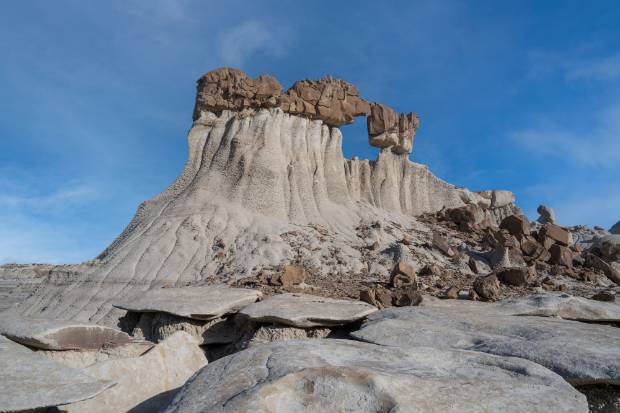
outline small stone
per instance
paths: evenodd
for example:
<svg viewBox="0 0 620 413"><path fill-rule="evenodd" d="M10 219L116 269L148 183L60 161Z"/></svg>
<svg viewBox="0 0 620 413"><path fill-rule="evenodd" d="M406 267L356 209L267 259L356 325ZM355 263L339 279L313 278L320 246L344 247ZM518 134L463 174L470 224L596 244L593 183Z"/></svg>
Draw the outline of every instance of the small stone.
<svg viewBox="0 0 620 413"><path fill-rule="evenodd" d="M457 299L459 295L459 288L458 288L455 286L450 286L444 293L444 298L449 299Z"/></svg>
<svg viewBox="0 0 620 413"><path fill-rule="evenodd" d="M610 302L614 302L615 300L615 294L605 291L601 291L592 296L591 299L599 301Z"/></svg>
<svg viewBox="0 0 620 413"><path fill-rule="evenodd" d="M441 274L441 268L435 264L429 264L425 266L419 271L419 276L430 276L434 275L437 276Z"/></svg>
<svg viewBox="0 0 620 413"><path fill-rule="evenodd" d="M423 297L414 287L410 287L397 290L392 292L392 304L397 307L410 306L416 306L423 302Z"/></svg>
<svg viewBox="0 0 620 413"><path fill-rule="evenodd" d="M437 233L433 233L433 246L438 249L444 254L449 257L451 257L455 255L454 251L449 244L446 238Z"/></svg>
<svg viewBox="0 0 620 413"><path fill-rule="evenodd" d="M504 268L497 272L497 277L502 283L514 286L522 286L527 285L532 277L532 270L528 267L518 267L516 268Z"/></svg>
<svg viewBox="0 0 620 413"><path fill-rule="evenodd" d="M489 274L489 275L477 277L474 281L473 286L474 291L482 298L486 300L493 300L498 298L500 294L500 283L495 274Z"/></svg>
<svg viewBox="0 0 620 413"><path fill-rule="evenodd" d="M284 287L289 287L300 284L304 282L307 276L307 272L303 267L295 265L285 265L282 273L279 277L278 282Z"/></svg>
<svg viewBox="0 0 620 413"><path fill-rule="evenodd" d="M478 266L476 260L471 257L470 257L468 261L468 265L470 269L474 274L478 274L479 272Z"/></svg>
<svg viewBox="0 0 620 413"><path fill-rule="evenodd" d="M416 279L416 272L414 267L408 263L403 261L398 262L393 270L391 279L391 283L394 287L399 288L405 285L410 285L415 283Z"/></svg>

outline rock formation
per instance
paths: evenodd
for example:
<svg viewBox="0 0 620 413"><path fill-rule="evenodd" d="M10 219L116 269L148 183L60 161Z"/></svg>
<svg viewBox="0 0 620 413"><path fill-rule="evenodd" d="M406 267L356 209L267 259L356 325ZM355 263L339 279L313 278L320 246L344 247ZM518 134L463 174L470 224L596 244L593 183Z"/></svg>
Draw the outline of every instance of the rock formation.
<svg viewBox="0 0 620 413"><path fill-rule="evenodd" d="M514 197L501 191L489 191L479 194L445 183L430 173L426 167L409 161L406 155L418 122L414 114L398 115L388 107L363 100L354 86L328 76L318 81L301 81L282 94L278 82L266 75L253 80L238 70L218 69L199 79L193 126L189 133L189 159L181 175L167 190L141 205L127 228L96 260L79 266L49 268L44 282L31 297L21 302L20 309L27 315L88 321L116 326L124 311L112 308L112 304L153 288L190 285L230 283L252 276L278 271L281 266L293 263L317 270L313 276L326 277L346 273L360 277L367 273L389 274L399 254L393 251L393 237L403 238L409 229L418 225L413 217L424 213L471 204L480 205L485 217L495 222L518 210L511 202ZM389 140L376 161L343 158L342 135L337 126L351 121L356 115L367 115L371 140ZM381 229L363 234L359 230L376 222L394 222L396 227L388 233ZM367 236L376 236L379 249L366 250ZM303 111L297 109L302 101Z"/></svg>

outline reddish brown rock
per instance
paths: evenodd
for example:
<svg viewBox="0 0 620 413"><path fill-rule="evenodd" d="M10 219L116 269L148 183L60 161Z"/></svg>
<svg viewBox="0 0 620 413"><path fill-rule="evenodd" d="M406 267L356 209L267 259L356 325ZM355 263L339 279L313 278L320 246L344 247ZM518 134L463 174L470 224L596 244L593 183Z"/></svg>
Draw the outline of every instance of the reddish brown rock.
<svg viewBox="0 0 620 413"><path fill-rule="evenodd" d="M476 204L468 204L461 207L446 209L445 214L446 218L458 225L461 230L470 230L478 224L484 219L484 213Z"/></svg>
<svg viewBox="0 0 620 413"><path fill-rule="evenodd" d="M573 252L567 247L557 244L553 244L549 250L551 256L550 259L551 263L561 265L567 267L572 267L573 257Z"/></svg>
<svg viewBox="0 0 620 413"><path fill-rule="evenodd" d="M489 300L493 300L499 297L500 291L500 284L495 274L488 274L490 275L477 277L474 281L473 286L474 290L482 299Z"/></svg>
<svg viewBox="0 0 620 413"><path fill-rule="evenodd" d="M378 308L386 308L392 306L392 292L385 288L380 286L360 291L360 295L359 296L360 300L375 306Z"/></svg>
<svg viewBox="0 0 620 413"><path fill-rule="evenodd" d="M289 287L303 283L305 280L307 275L306 270L302 267L294 265L285 265L281 274L277 278L276 284L285 287Z"/></svg>
<svg viewBox="0 0 620 413"><path fill-rule="evenodd" d="M555 224L548 223L543 226L539 232L539 239L542 240L546 239L550 239L559 244L564 246L568 246L571 240L571 236L569 231Z"/></svg>
<svg viewBox="0 0 620 413"><path fill-rule="evenodd" d="M459 288L458 288L455 286L451 286L445 291L443 297L447 299L456 299L458 298Z"/></svg>
<svg viewBox="0 0 620 413"><path fill-rule="evenodd" d="M599 301L610 302L614 302L615 300L615 294L609 292L603 291L601 291L592 296L591 299Z"/></svg>
<svg viewBox="0 0 620 413"><path fill-rule="evenodd" d="M506 268L502 269L497 272L497 277L502 283L514 286L523 286L528 284L533 277L533 270L529 267L518 267L514 268Z"/></svg>
<svg viewBox="0 0 620 413"><path fill-rule="evenodd" d="M502 220L500 224L500 229L506 229L512 235L516 237L520 240L526 236L530 235L530 225L529 221L526 216L522 215L510 215Z"/></svg>
<svg viewBox="0 0 620 413"><path fill-rule="evenodd" d="M399 307L406 306L415 306L419 305L423 301L423 297L416 289L412 287L407 288L399 289L392 292L392 304Z"/></svg>
<svg viewBox="0 0 620 413"><path fill-rule="evenodd" d="M447 256L451 257L455 255L454 251L449 244L446 238L437 233L433 233L433 246L438 249L444 254Z"/></svg>

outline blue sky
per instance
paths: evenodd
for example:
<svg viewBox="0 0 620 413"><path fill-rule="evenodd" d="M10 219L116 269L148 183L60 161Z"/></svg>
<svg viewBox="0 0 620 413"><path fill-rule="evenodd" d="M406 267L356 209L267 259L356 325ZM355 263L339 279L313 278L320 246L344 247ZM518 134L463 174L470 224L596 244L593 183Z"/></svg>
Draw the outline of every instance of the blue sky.
<svg viewBox="0 0 620 413"><path fill-rule="evenodd" d="M533 218L539 202L555 208L560 223L610 226L620 218L620 7L616 1L409 1L215 2L183 0L37 1L3 2L0 19L0 262L77 262L95 257L124 229L140 202L162 191L180 173L186 158L186 134L190 126L196 79L204 72L220 66L237 66L252 75L271 73L287 88L294 80L331 74L353 82L368 99L387 103L400 111L417 111L422 120L411 159L427 165L444 180L473 189L503 188L515 191L518 204ZM345 155L375 158L376 152L368 146L363 119L343 129Z"/></svg>

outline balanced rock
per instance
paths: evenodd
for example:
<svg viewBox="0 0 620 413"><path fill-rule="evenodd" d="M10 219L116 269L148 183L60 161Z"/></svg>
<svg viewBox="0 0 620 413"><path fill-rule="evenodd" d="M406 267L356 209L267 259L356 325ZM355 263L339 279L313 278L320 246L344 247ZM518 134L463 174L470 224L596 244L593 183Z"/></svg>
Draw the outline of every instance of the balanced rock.
<svg viewBox="0 0 620 413"><path fill-rule="evenodd" d="M296 327L303 327L338 326L351 323L359 320L376 311L377 308L364 302L329 298L303 294L290 293L272 296L262 301L249 305L240 311L240 315L244 316L257 323L276 323Z"/></svg>
<svg viewBox="0 0 620 413"><path fill-rule="evenodd" d="M620 331L616 328L604 325L597 325L550 318L506 315L492 312L492 307L483 303L469 302L468 306L459 305L451 308L423 306L385 309L369 316L360 329L350 335L360 340L383 345L403 347L409 349L428 346L443 349L459 349L527 359L547 367L570 382L583 383L599 381L620 384ZM450 305L459 301L449 301ZM487 307L487 311L480 310Z"/></svg>
<svg viewBox="0 0 620 413"><path fill-rule="evenodd" d="M352 341L331 339L290 341L253 347L208 365L190 380L166 409L165 413L232 412L385 412L389 411L438 412L454 411L457 405L459 412L519 412L544 413L551 411L582 413L588 411L586 398L558 376L538 365L521 359L501 357L475 352L450 351L431 348L418 348L407 350Z"/></svg>
<svg viewBox="0 0 620 413"><path fill-rule="evenodd" d="M78 322L74 321L31 318L5 312L0 317L0 334L16 342L36 348L47 350L95 350L104 347L111 347L123 345L132 341L131 337L123 332L112 328L89 323Z"/></svg>
<svg viewBox="0 0 620 413"><path fill-rule="evenodd" d="M221 317L226 314L235 313L242 308L258 300L262 295L260 291L248 289L204 286L205 287L161 288L151 289L123 302L116 302L113 306L133 312L164 312L182 317L200 320L210 320Z"/></svg>
<svg viewBox="0 0 620 413"><path fill-rule="evenodd" d="M77 369L66 367L1 336L0 337L0 367L2 371L0 375L0 412L21 412L49 408L92 398L114 385L114 381L102 380L90 376Z"/></svg>
<svg viewBox="0 0 620 413"><path fill-rule="evenodd" d="M177 332L140 357L113 360L97 363L84 369L84 373L102 380L111 380L117 383L113 388L91 399L65 406L67 413L124 413L130 411L134 413L147 413L158 411L161 406L165 406L174 396L175 390L186 382L194 373L207 364L207 360L196 339L184 332Z"/></svg>
<svg viewBox="0 0 620 413"><path fill-rule="evenodd" d="M537 211L539 213L539 217L537 221L542 224L548 224L546 223L554 224L556 223L555 218L555 214L554 210L542 204L538 206Z"/></svg>

